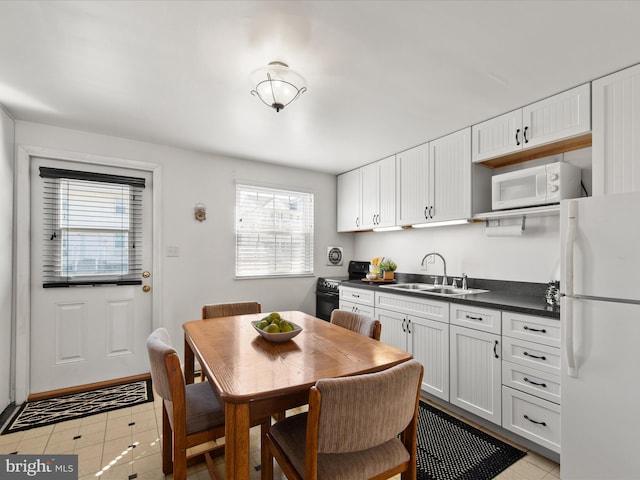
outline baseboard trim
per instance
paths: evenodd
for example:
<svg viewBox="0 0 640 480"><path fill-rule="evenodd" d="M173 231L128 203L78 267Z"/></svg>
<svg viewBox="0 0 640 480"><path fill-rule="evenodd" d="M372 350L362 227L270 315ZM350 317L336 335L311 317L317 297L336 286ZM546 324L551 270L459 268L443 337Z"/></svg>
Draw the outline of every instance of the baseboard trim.
<svg viewBox="0 0 640 480"><path fill-rule="evenodd" d="M51 398L93 390L138 381L150 379L150 374L148 373L137 375L104 381L88 384L59 389L32 394L28 396L27 401L31 402Z"/></svg>

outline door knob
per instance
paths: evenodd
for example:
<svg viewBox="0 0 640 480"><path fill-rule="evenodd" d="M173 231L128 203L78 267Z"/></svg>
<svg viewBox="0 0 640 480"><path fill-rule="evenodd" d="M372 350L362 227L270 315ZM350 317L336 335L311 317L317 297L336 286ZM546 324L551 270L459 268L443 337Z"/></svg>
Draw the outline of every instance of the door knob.
<svg viewBox="0 0 640 480"><path fill-rule="evenodd" d="M144 285L142 288L143 292L147 293L150 292L151 288L149 285Z"/></svg>
<svg viewBox="0 0 640 480"><path fill-rule="evenodd" d="M142 273L142 277L144 278L148 278L150 277L150 273L149 271L145 271Z"/></svg>

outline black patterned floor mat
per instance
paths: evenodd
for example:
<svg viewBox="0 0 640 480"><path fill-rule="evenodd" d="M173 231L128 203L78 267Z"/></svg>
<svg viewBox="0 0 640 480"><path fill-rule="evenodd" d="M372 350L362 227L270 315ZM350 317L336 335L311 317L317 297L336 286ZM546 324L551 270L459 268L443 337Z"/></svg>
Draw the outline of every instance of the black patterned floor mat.
<svg viewBox="0 0 640 480"><path fill-rule="evenodd" d="M503 442L425 403L420 400L418 419L417 480L480 480L491 479L527 454L526 453Z"/></svg>
<svg viewBox="0 0 640 480"><path fill-rule="evenodd" d="M151 380L142 380L129 383L101 388L94 390L31 402L23 403L2 432L2 435L44 426L136 405L153 401L153 395Z"/></svg>

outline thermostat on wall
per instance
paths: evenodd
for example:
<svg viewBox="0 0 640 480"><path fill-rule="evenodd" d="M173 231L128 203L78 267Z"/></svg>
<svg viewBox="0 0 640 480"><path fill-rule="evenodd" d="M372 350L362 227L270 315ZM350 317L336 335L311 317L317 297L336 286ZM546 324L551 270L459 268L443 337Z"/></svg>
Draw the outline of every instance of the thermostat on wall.
<svg viewBox="0 0 640 480"><path fill-rule="evenodd" d="M343 248L336 246L329 246L327 250L327 265L341 266L343 263Z"/></svg>

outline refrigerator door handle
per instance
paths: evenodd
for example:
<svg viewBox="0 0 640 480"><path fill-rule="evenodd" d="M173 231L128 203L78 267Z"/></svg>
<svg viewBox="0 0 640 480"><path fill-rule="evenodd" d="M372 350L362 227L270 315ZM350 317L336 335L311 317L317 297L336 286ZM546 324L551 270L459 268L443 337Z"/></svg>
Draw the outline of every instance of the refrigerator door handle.
<svg viewBox="0 0 640 480"><path fill-rule="evenodd" d="M567 374L571 377L578 377L577 372L574 347L573 328L574 262L574 250L576 230L578 203L570 200L567 205L568 212L567 219L567 228L565 240L565 256L564 260L565 268L565 291L566 293L564 319L565 332L564 339L564 344L567 361Z"/></svg>

